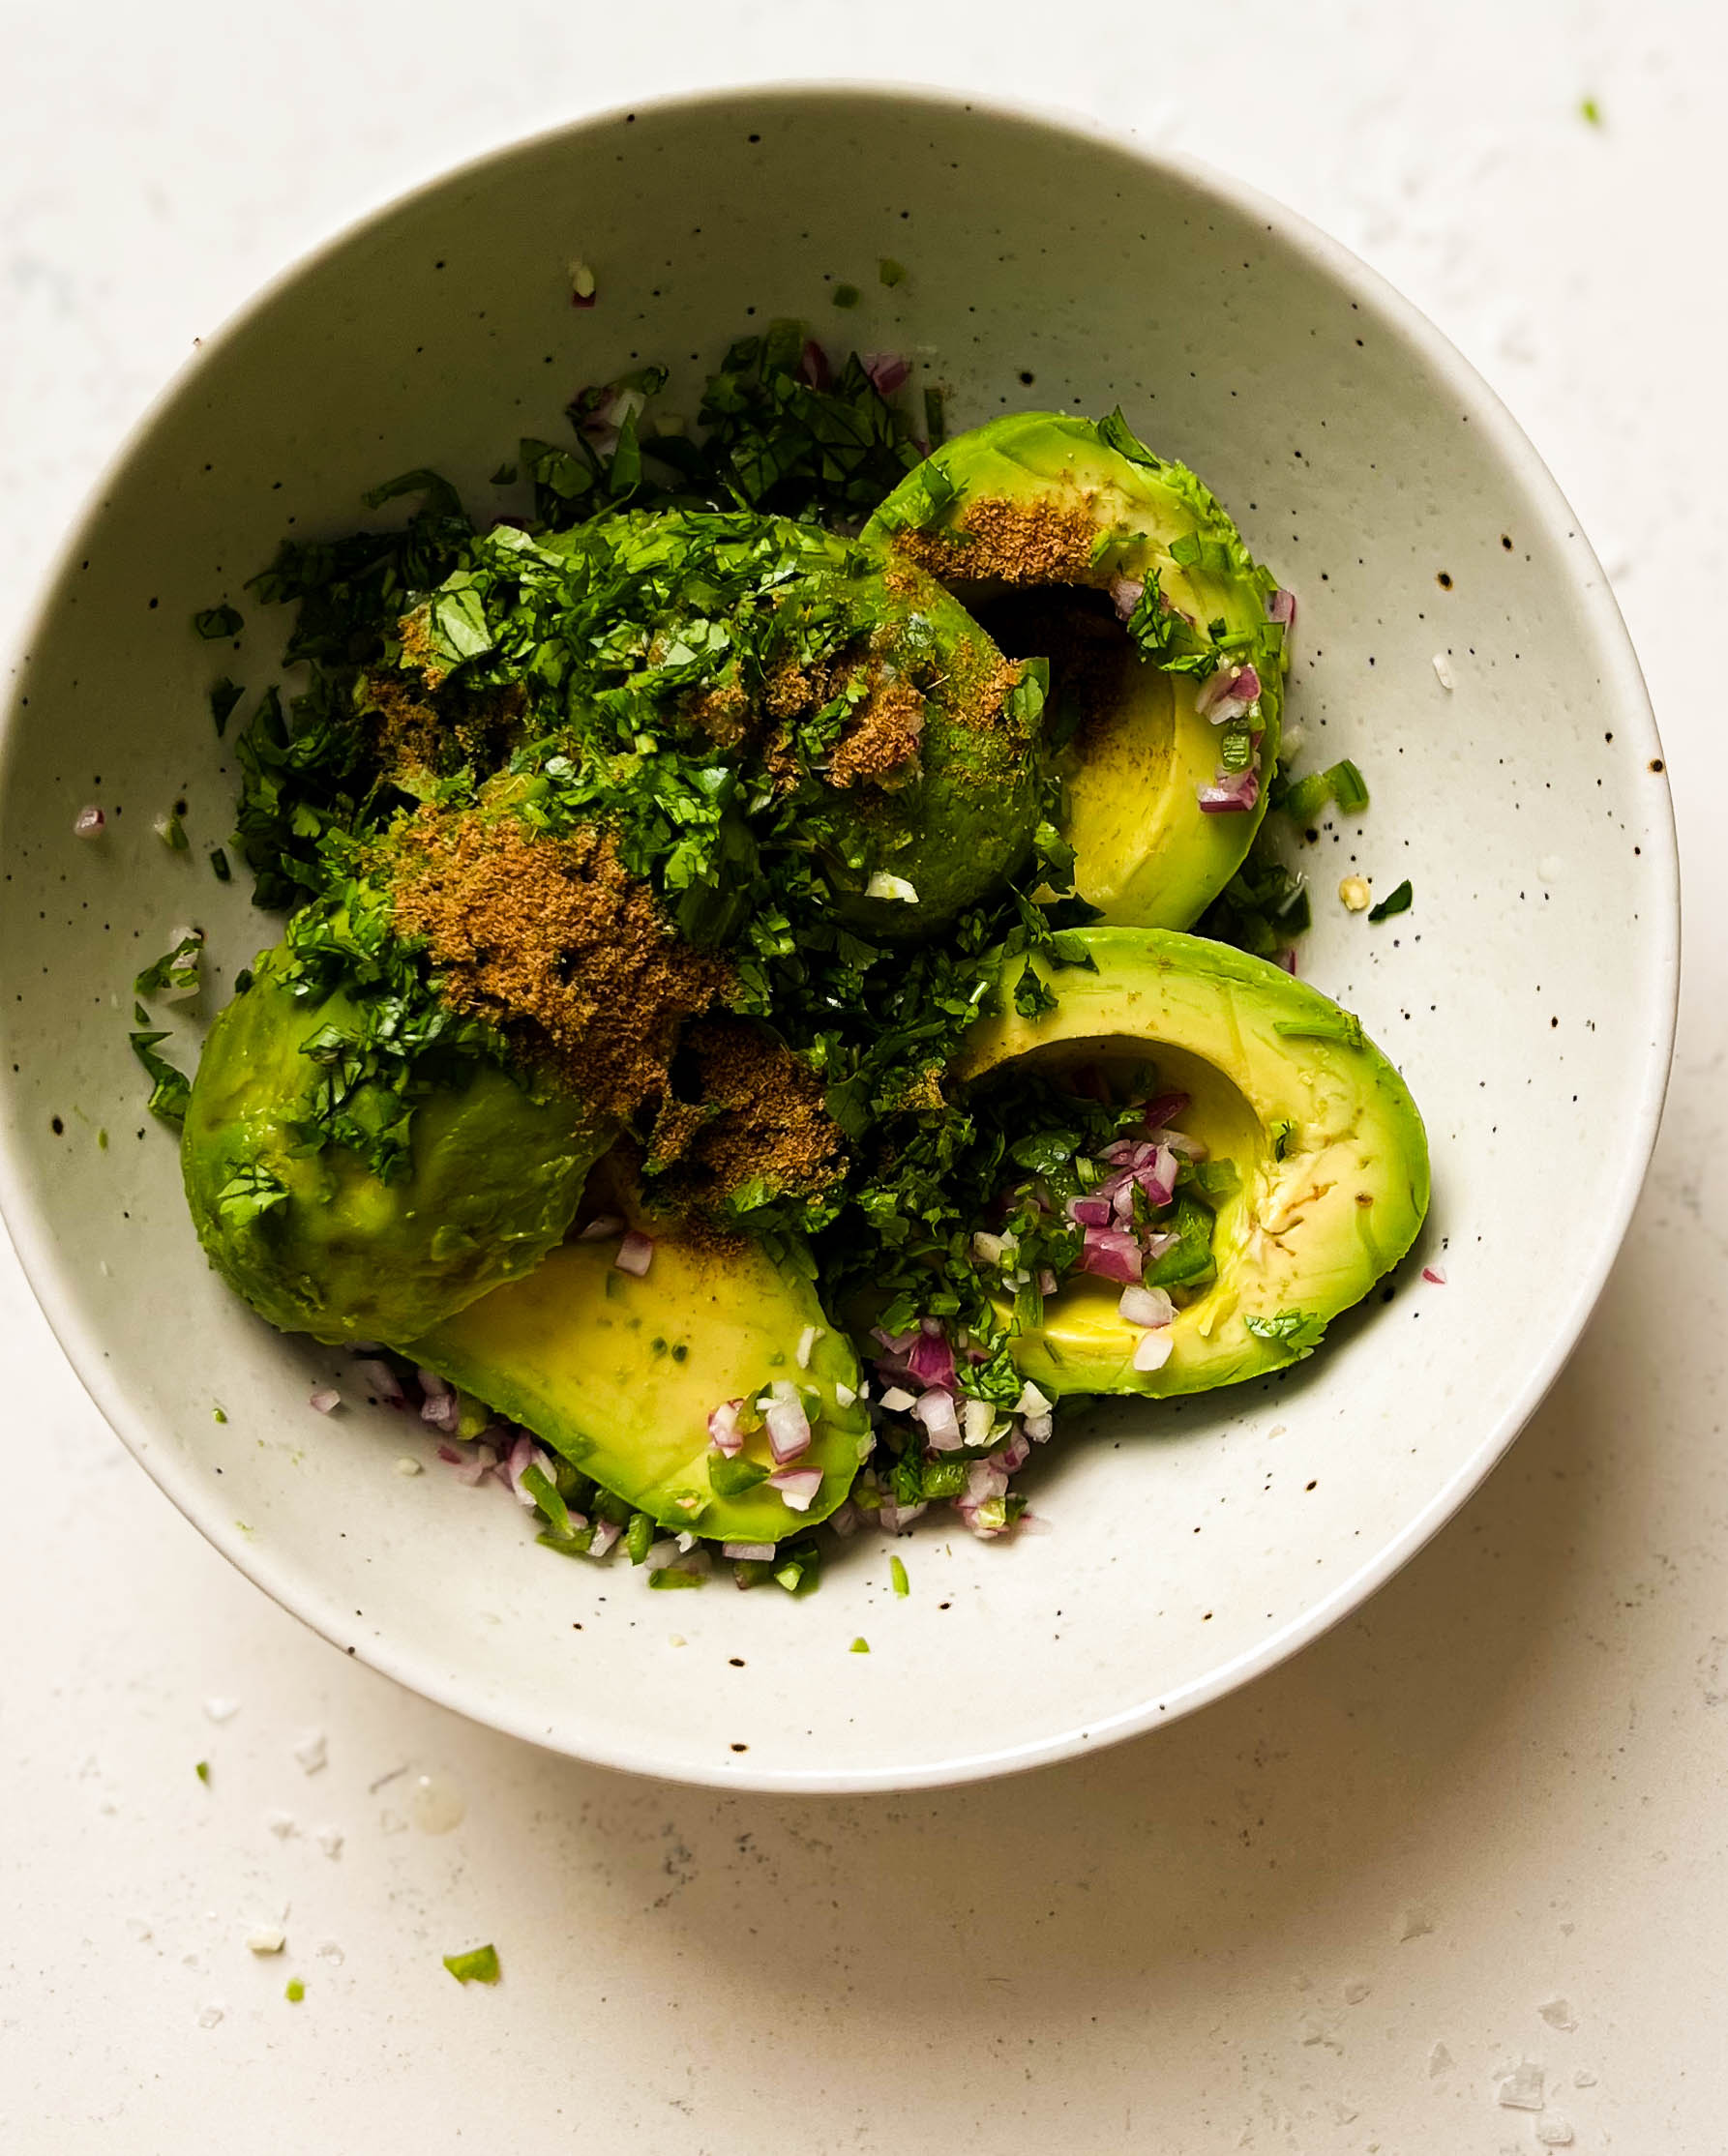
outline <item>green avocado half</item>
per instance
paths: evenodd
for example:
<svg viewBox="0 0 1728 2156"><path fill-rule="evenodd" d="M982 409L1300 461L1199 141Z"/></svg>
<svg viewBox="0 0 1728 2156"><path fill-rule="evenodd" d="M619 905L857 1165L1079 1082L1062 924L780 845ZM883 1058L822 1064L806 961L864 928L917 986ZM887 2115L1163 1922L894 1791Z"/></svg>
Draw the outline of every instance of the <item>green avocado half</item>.
<svg viewBox="0 0 1728 2156"><path fill-rule="evenodd" d="M664 586L668 642L705 607L737 600L776 614L776 647L791 654L810 636L848 659L856 707L842 723L840 742L869 718L872 699L886 693L909 701L919 728L915 759L879 780L839 781L846 764L838 755L809 793L807 824L846 920L868 932L898 941L934 933L995 891L1028 858L1039 812L1041 677L1025 678L953 596L914 564L805 524L720 512L628 513L543 543L565 553L605 546L641 586ZM737 685L754 698L772 697L775 683L748 680Z"/></svg>
<svg viewBox="0 0 1728 2156"><path fill-rule="evenodd" d="M1015 657L1039 653L1052 661L1052 736L1066 742L1056 766L1065 778L1077 890L1111 924L1187 929L1239 868L1263 817L1278 745L1285 665L1283 627L1267 617L1276 580L1252 558L1233 521L1196 474L1141 445L1117 413L1106 422L1038 412L1007 414L943 444L895 489L865 527L865 541L887 545L939 576ZM1204 714L1213 677L1247 664L1256 667L1260 694L1238 723L1231 755L1247 756L1258 733L1259 796L1250 808L1208 814L1199 797L1220 780L1224 729Z"/></svg>
<svg viewBox="0 0 1728 2156"><path fill-rule="evenodd" d="M385 1184L353 1152L334 1143L310 1151L301 1133L326 1067L305 1050L314 1036L360 1025L358 1010L341 989L319 1001L296 998L283 979L291 960L281 946L258 959L252 984L217 1016L204 1045L185 1121L181 1161L189 1203L201 1245L223 1278L272 1324L333 1343L368 1341L397 1345L537 1263L569 1228L588 1170L612 1135L568 1095L537 1102L501 1067L481 1063L462 1084L432 1094L413 1109L409 1172Z"/></svg>
<svg viewBox="0 0 1728 2156"><path fill-rule="evenodd" d="M1016 1339L1015 1363L1046 1395L1117 1393L1161 1396L1199 1391L1262 1374L1307 1355L1333 1316L1359 1301L1411 1246L1427 1212L1430 1171L1424 1127L1406 1084L1353 1016L1273 964L1213 942L1172 931L1103 928L1080 933L1096 970L1036 966L1057 1003L1041 1015L984 1018L968 1036L956 1074L975 1086L1011 1060L1029 1057L1047 1066L1154 1061L1160 1086L1191 1096L1180 1128L1237 1171L1238 1189L1217 1205L1212 1241L1215 1278L1177 1312L1169 1359L1158 1371L1136 1372L1131 1358L1144 1334L1118 1315L1117 1285L1075 1275L1045 1305L1042 1326Z"/></svg>
<svg viewBox="0 0 1728 2156"><path fill-rule="evenodd" d="M526 1278L495 1290L405 1347L403 1351L531 1431L603 1487L669 1527L729 1542L777 1543L825 1519L846 1498L872 1440L857 1359L845 1335L830 1324L804 1271L751 1240L692 1240L661 1232L644 1276L619 1270L617 1240L568 1242ZM774 1465L762 1429L746 1435L743 1453L728 1461L711 1448L707 1418L722 1403L744 1401L747 1414L777 1380L796 1387L812 1430L810 1448L789 1463L793 1469L820 1468L821 1482L805 1510L796 1509L766 1480Z"/></svg>

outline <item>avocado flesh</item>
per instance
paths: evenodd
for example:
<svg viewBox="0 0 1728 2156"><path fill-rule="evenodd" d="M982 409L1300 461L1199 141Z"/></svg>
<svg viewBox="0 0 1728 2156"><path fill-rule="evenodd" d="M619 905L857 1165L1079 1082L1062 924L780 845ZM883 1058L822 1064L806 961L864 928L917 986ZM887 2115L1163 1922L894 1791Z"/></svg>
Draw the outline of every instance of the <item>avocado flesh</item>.
<svg viewBox="0 0 1728 2156"><path fill-rule="evenodd" d="M414 1109L409 1173L386 1185L351 1150L333 1144L309 1153L295 1127L309 1115L323 1068L300 1051L326 1025L358 1025L357 1007L340 990L320 1001L296 999L283 980L289 961L281 946L258 959L253 984L218 1015L204 1045L185 1121L181 1161L189 1204L204 1252L226 1282L274 1325L329 1342L402 1342L536 1264L569 1228L586 1173L611 1135L570 1096L536 1102L500 1066L481 1065L462 1085L432 1094ZM235 1179L285 1189L287 1197L253 1211Z"/></svg>
<svg viewBox="0 0 1728 2156"><path fill-rule="evenodd" d="M721 563L733 571L769 551L796 566L777 589L779 605L846 622L874 672L911 681L925 699L916 773L903 783L821 788L819 842L842 918L869 934L901 941L933 933L995 892L1028 856L1038 816L1039 768L1031 728L999 712L984 725L965 724L964 712L999 694L1004 660L993 641L947 589L913 565L811 526L775 518L676 512L627 514L588 528L583 543L607 546L633 573L667 576L674 589L678 560L696 542L718 546ZM876 870L900 878L916 892L916 901L867 897L866 885Z"/></svg>
<svg viewBox="0 0 1728 2156"><path fill-rule="evenodd" d="M823 1521L846 1498L870 1444L869 1413L859 1401L842 1406L835 1386L859 1390L860 1366L845 1336L830 1325L808 1280L751 1241L703 1244L660 1233L645 1277L617 1271L615 1241L566 1243L524 1279L495 1290L405 1347L404 1352L524 1426L605 1488L672 1530L691 1529L709 1539L763 1544L781 1541ZM723 1402L759 1399L777 1378L799 1387L813 1432L810 1448L788 1465L821 1468L823 1482L807 1511L794 1511L765 1480L734 1495L714 1491L707 1417ZM772 1469L765 1432L749 1434L743 1456ZM795 1354L805 1327L819 1329L805 1369Z"/></svg>
<svg viewBox="0 0 1728 2156"><path fill-rule="evenodd" d="M945 483L935 514L924 466L909 474L865 527L865 540L912 549L921 562L949 561L937 574L1019 654L1027 645L1008 630L1016 591L1106 591L1117 580L1142 581L1156 572L1165 599L1208 636L1213 621L1255 638L1253 644L1219 658L1255 658L1260 670L1261 794L1254 810L1210 815L1200 811L1197 790L1217 776L1220 730L1195 709L1204 675L1168 672L1134 653L1124 631L1117 632L1126 664L1056 762L1066 783L1077 891L1112 925L1189 927L1240 867L1266 810L1266 786L1277 755L1282 696L1282 635L1265 612L1275 579L1250 558L1232 521L1195 474L1168 460L1136 461L1106 442L1096 423L1060 414L1006 414L941 446L929 460ZM967 518L995 504L1082 512L1093 531L1094 558L1020 585L998 574L982 580L967 573ZM1184 566L1169 550L1186 538L1201 542L1201 560Z"/></svg>
<svg viewBox="0 0 1728 2156"><path fill-rule="evenodd" d="M1216 1279L1177 1313L1170 1357L1159 1371L1135 1372L1131 1357L1144 1333L1119 1317L1117 1285L1079 1275L1046 1301L1043 1326L1016 1339L1015 1363L1046 1395L1125 1393L1156 1397L1198 1391L1263 1374L1311 1352L1315 1331L1300 1344L1256 1336L1245 1322L1298 1311L1320 1327L1360 1299L1410 1248L1426 1213L1430 1183L1425 1132L1412 1097L1390 1063L1331 1001L1272 964L1222 945L1171 931L1104 928L1081 931L1098 970L1035 968L1058 999L1056 1009L1028 1019L1013 1013L981 1020L968 1036L956 1073L973 1084L1014 1058L1030 1056L1051 1064L1153 1059L1161 1085L1191 1094L1179 1126L1238 1170L1239 1190L1217 1205L1213 1240Z"/></svg>

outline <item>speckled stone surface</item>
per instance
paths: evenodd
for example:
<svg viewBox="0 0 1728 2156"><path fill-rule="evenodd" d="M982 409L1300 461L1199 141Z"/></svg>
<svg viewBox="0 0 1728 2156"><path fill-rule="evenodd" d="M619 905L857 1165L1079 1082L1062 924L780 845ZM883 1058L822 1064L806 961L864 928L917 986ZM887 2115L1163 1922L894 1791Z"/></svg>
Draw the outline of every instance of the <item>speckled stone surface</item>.
<svg viewBox="0 0 1728 2156"><path fill-rule="evenodd" d="M1719 821L1707 800L1697 637L1723 570L1711 355L1721 299L1684 284L1722 167L1703 91L1722 38L1696 10L1457 10L1445 51L1364 10L1321 10L1299 36L1281 11L1237 6L1152 32L1138 11L1095 11L1084 50L1005 22L991 55L938 10L905 18L919 74L1050 95L1227 162L1359 246L1475 357L1531 429L1606 557L1645 661L1675 773L1693 937L1675 1092L1652 1187L1582 1350L1509 1460L1455 1523L1356 1618L1280 1671L1160 1737L1011 1784L910 1798L819 1801L668 1790L560 1763L458 1722L341 1663L209 1553L123 1456L69 1375L15 1276L5 1288L17 1456L2 1595L10 1623L0 2003L0 2128L23 2149L181 2146L189 2114L263 2148L587 2144L741 2151L786 2131L808 2148L1454 2149L1715 2147L1726 2086L1713 2000L1724 1907L1724 1481L1719 1459L1721 1272ZM121 22L100 66L39 24L18 44L4 169L8 277L6 604L14 610L102 455L197 331L334 222L463 152L581 106L695 80L860 65L819 27L775 10L641 13L611 33L536 9L493 9L477 46L468 15L421 7L250 30L184 9L169 39ZM457 1988L438 1958L492 1937L505 1965L497 1992ZM1280 107L1240 118L1244 40L1286 74ZM1686 289L1689 329L1651 342ZM339 26L352 77L331 83L328 55ZM245 1944L265 1924L287 1932L280 1956Z"/></svg>

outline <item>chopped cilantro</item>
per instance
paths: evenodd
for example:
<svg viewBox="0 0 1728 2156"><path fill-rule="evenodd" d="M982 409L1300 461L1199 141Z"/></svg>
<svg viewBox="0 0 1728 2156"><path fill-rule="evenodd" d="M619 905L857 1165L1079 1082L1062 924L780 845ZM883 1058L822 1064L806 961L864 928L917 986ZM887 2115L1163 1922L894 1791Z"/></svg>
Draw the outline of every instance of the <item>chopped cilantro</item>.
<svg viewBox="0 0 1728 2156"><path fill-rule="evenodd" d="M1597 101L1593 97L1586 96L1581 102L1579 108L1582 117L1590 125L1599 127L1602 123L1602 113Z"/></svg>
<svg viewBox="0 0 1728 2156"><path fill-rule="evenodd" d="M224 735L229 717L244 695L244 690L225 676L213 685L209 693L209 703L216 733L220 739Z"/></svg>
<svg viewBox="0 0 1728 2156"><path fill-rule="evenodd" d="M854 1654L867 1654L871 1651L868 1642L863 1637L859 1636L853 1639L848 1651Z"/></svg>
<svg viewBox="0 0 1728 2156"><path fill-rule="evenodd" d="M1246 1327L1253 1336L1263 1341L1287 1346L1298 1357L1309 1355L1324 1338L1326 1321L1318 1314L1289 1308L1269 1317L1250 1314L1245 1319Z"/></svg>
<svg viewBox="0 0 1728 2156"><path fill-rule="evenodd" d="M129 1036L132 1048L153 1081L147 1104L148 1110L176 1129L183 1124L190 1100L191 1085L188 1078L157 1052L157 1044L170 1037L165 1031L134 1031Z"/></svg>
<svg viewBox="0 0 1728 2156"><path fill-rule="evenodd" d="M199 977L199 962L204 942L202 933L194 930L180 939L173 949L156 960L136 976L134 986L137 995L158 995L170 992L183 992L196 987Z"/></svg>
<svg viewBox="0 0 1728 2156"><path fill-rule="evenodd" d="M462 1984L475 1983L497 1984L501 1974L499 1960L494 1946L489 1943L478 1948L444 1957L443 1965Z"/></svg>
<svg viewBox="0 0 1728 2156"><path fill-rule="evenodd" d="M1414 895L1412 882L1408 878L1369 910L1368 921L1377 923L1410 910Z"/></svg>
<svg viewBox="0 0 1728 2156"><path fill-rule="evenodd" d="M225 850L219 846L211 849L208 856L213 874L219 882L226 883L231 880L232 871Z"/></svg>
<svg viewBox="0 0 1728 2156"><path fill-rule="evenodd" d="M194 1771L198 1780L207 1786L210 1781L210 1769L209 1762L203 1758L195 1762Z"/></svg>
<svg viewBox="0 0 1728 2156"><path fill-rule="evenodd" d="M244 616L231 605L224 604L196 613L193 616L193 624L198 635L207 640L219 640L238 635L244 625Z"/></svg>
<svg viewBox="0 0 1728 2156"><path fill-rule="evenodd" d="M859 303L861 296L858 286L849 283L843 282L836 285L831 296L832 303L836 308L846 310L855 308Z"/></svg>
<svg viewBox="0 0 1728 2156"><path fill-rule="evenodd" d="M878 267L879 281L886 287L895 287L906 280L907 273L905 267L893 258L879 258Z"/></svg>
<svg viewBox="0 0 1728 2156"><path fill-rule="evenodd" d="M306 1994L306 1988L303 1979L295 1977L289 1979L284 1988L284 1997L290 2003L303 2003Z"/></svg>
<svg viewBox="0 0 1728 2156"><path fill-rule="evenodd" d="M900 1557L896 1554L890 1557L890 1576L893 1591L897 1597L907 1597L909 1593L909 1581L906 1566Z"/></svg>

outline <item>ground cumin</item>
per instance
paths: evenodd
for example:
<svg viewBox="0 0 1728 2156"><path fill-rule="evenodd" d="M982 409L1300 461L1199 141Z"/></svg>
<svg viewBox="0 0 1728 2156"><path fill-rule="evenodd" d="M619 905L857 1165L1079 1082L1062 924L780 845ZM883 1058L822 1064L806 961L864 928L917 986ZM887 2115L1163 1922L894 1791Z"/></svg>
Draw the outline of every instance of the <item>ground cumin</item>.
<svg viewBox="0 0 1728 2156"><path fill-rule="evenodd" d="M723 960L693 949L674 935L647 886L625 871L611 834L587 827L564 839L529 834L514 822L427 807L401 827L391 876L396 930L425 940L452 1009L488 1017L533 1062L548 1065L599 1112L621 1119L667 1088L670 1062L683 1022L721 996L730 977Z"/></svg>
<svg viewBox="0 0 1728 2156"><path fill-rule="evenodd" d="M925 699L908 679L902 676L889 680L878 677L866 699L844 731L830 758L827 776L829 785L842 790L865 782L888 788L905 783L915 775L925 715Z"/></svg>
<svg viewBox="0 0 1728 2156"><path fill-rule="evenodd" d="M668 1099L655 1122L651 1151L655 1167L670 1173L670 1187L695 1204L714 1204L758 1176L776 1194L814 1195L833 1184L844 1170L845 1151L842 1134L826 1112L822 1083L806 1063L761 1027L739 1018L713 1016L697 1020L685 1032L676 1065L681 1099Z"/></svg>
<svg viewBox="0 0 1728 2156"><path fill-rule="evenodd" d="M968 502L954 528L966 541L960 545L945 531L902 530L895 537L895 546L921 567L944 579L996 580L1018 586L1087 581L1092 575L1092 553L1098 534L1087 494L1065 506L1049 499L1024 503L1002 498L980 498Z"/></svg>
<svg viewBox="0 0 1728 2156"><path fill-rule="evenodd" d="M505 762L527 707L526 692L516 683L473 693L452 690L436 700L422 694L401 675L380 670L363 677L360 705L371 724L375 755L383 775L400 783L442 777L465 764L481 770L494 769Z"/></svg>

